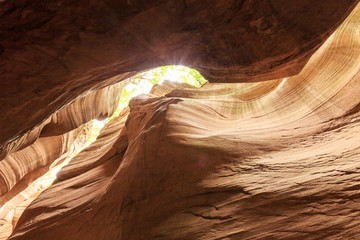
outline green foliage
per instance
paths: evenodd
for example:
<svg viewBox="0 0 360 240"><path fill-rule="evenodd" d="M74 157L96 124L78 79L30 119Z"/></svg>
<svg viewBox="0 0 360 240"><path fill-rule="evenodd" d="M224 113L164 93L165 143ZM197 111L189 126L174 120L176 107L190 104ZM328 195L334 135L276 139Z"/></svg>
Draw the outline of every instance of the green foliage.
<svg viewBox="0 0 360 240"><path fill-rule="evenodd" d="M162 83L162 81L167 80L173 81L181 83L186 83L192 85L196 87L200 87L205 83L207 82L197 70L182 66L172 65L168 66L165 66L154 69L146 73L143 73L142 77L149 79L153 84Z"/></svg>
<svg viewBox="0 0 360 240"><path fill-rule="evenodd" d="M160 84L167 80L176 82L181 83L186 83L192 85L196 87L200 87L207 82L197 70L186 67L174 65L160 67L143 73L138 74L134 77L130 78L128 84L122 89L121 96L118 107L113 115L105 120L104 124L105 124L115 117L118 117L122 110L127 107L131 99L135 96L144 93L148 93L155 84ZM95 140L101 129L98 125L94 125L93 130L89 139L89 143Z"/></svg>
<svg viewBox="0 0 360 240"><path fill-rule="evenodd" d="M160 84L167 80L182 83L186 83L196 87L200 87L207 82L198 71L185 67L172 65L174 66L166 66L157 68L137 75L129 79L128 83L122 90L118 108L112 116L103 121L93 120L92 122L92 126L86 137L85 144L76 150L61 164L53 168L45 175L43 177L38 188L41 190L46 188L52 184L56 177L56 173L75 156L96 140L102 128L112 119L118 116L123 109L127 107L129 102L133 97L142 93L148 93L155 84Z"/></svg>
<svg viewBox="0 0 360 240"><path fill-rule="evenodd" d="M128 80L129 82L126 87L124 87L122 91L120 100L119 105L114 115L110 117L107 121L109 121L114 118L117 117L124 108L127 107L129 102L133 97L143 93L148 93L155 84L160 84L167 80L176 82L181 83L186 83L194 86L199 88L200 87L207 82L197 70L182 66L171 65L157 68L137 75Z"/></svg>

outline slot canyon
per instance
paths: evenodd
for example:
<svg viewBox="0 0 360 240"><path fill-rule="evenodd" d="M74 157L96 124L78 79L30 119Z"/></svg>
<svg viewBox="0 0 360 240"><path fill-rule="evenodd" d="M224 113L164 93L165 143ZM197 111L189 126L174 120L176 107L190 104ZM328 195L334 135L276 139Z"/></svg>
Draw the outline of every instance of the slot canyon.
<svg viewBox="0 0 360 240"><path fill-rule="evenodd" d="M360 0L235 0L214 1L206 0L0 0L0 240L158 240L181 239L205 240L280 239L360 239ZM200 87L168 81L154 85L149 93L137 95L121 111L117 112L123 91L133 78L155 68L170 65L182 65L196 70L208 81ZM44 185L39 179L56 168L56 178ZM92 132L94 121L105 121L96 138Z"/></svg>

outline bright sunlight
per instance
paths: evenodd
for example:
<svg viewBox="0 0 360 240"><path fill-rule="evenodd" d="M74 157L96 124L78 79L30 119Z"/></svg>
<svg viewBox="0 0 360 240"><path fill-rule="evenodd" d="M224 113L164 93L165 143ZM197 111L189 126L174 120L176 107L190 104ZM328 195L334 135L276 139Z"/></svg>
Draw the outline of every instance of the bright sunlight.
<svg viewBox="0 0 360 240"><path fill-rule="evenodd" d="M52 168L48 173L43 176L43 180L41 180L41 189L49 187L56 178L56 174L61 170L61 168L68 164L72 158L96 140L102 128L112 119L118 116L123 109L127 107L131 99L141 94L145 94L149 93L155 84L162 84L166 80L179 83L186 83L199 88L207 82L197 70L186 67L175 65L170 66L165 66L141 73L129 79L128 84L123 88L117 109L111 117L101 121L93 120L91 131L85 145L78 149L67 159L62 163Z"/></svg>

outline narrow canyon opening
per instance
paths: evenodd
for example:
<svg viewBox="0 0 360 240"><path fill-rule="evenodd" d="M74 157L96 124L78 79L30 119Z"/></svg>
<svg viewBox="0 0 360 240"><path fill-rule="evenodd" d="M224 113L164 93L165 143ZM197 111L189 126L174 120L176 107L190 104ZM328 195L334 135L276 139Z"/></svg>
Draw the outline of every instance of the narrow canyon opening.
<svg viewBox="0 0 360 240"><path fill-rule="evenodd" d="M230 1L97 1L69 0L53 1L0 1L0 239L106 240L179 239L187 240L246 239L355 239L360 238L360 134L360 6L358 0Z"/></svg>
<svg viewBox="0 0 360 240"><path fill-rule="evenodd" d="M38 177L27 182L28 186L20 192L13 196L7 199L1 198L2 202L0 210L0 240L5 240L10 236L12 231L16 226L16 224L22 213L41 193L52 185L56 179L57 173L82 151L95 142L103 127L113 119L118 117L123 111L127 112L130 100L142 94L149 94L152 88L158 84L173 85L173 86L185 84L198 88L207 82L198 71L184 66L176 65L170 65L157 68L141 73L127 79L120 83L119 100L116 104L116 109L111 116L101 120L93 119L86 123L86 127L78 126L83 129L77 138L82 140L76 141L69 147L71 149L65 158L63 157L56 159L50 164L46 173ZM100 101L95 104L102 104ZM17 184L13 188L17 189Z"/></svg>

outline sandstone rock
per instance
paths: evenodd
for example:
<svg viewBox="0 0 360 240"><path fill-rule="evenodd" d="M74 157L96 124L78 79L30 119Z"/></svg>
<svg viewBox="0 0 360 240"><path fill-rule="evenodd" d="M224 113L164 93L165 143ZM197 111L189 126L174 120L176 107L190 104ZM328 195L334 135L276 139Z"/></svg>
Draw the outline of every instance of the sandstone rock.
<svg viewBox="0 0 360 240"><path fill-rule="evenodd" d="M163 65L174 64L181 64L196 68L211 82L240 82L268 80L291 76L299 72L312 54L347 16L356 4L358 0L318 0L236 1L209 2L200 0L192 1L90 1L80 0L49 2L19 0L0 2L0 71L1 75L0 96L0 126L2 130L0 141L2 151L7 145L33 129L55 112L91 91L98 90L128 77L136 72Z"/></svg>
<svg viewBox="0 0 360 240"><path fill-rule="evenodd" d="M172 86L158 87L148 95L142 95L130 101L130 115L124 115L113 121L102 133L97 142L60 173L59 181L40 195L27 209L21 217L11 239L181 239L355 239L360 237L360 203L359 196L360 165L358 158L360 151L359 143L360 117L359 113L360 53L359 30L360 24L360 5L311 58L300 73L292 77L260 83L226 84L207 84L202 89L183 88L171 91Z"/></svg>
<svg viewBox="0 0 360 240"><path fill-rule="evenodd" d="M14 219L19 217L24 209L31 201L26 199L30 196L34 195L33 199L40 193L37 189L33 189L32 184L35 180L47 172L49 168L58 165L68 157L80 146L84 144L92 124L89 121L93 119L102 119L112 115L117 107L122 89L126 81L119 84L112 85L103 89L87 95L87 96L76 101L55 114L38 127L32 131L37 134L31 133L23 136L20 140L14 141L12 145L8 145L8 156L3 159L0 163L0 223L1 231L5 231L8 225L12 223L15 227L17 220L9 221L9 214L14 211ZM6 222L6 226L1 226Z"/></svg>
<svg viewBox="0 0 360 240"><path fill-rule="evenodd" d="M6 156L0 163L0 206L6 202L11 203L0 210L0 224L12 219L0 228L0 239L6 237L16 225L9 240L32 239L88 239L207 239L360 239L360 162L360 136L359 92L360 80L360 6L356 0L306 1L219 1L204 5L204 1L87 1L33 2L21 1L0 1L0 74L0 96L1 156ZM86 122L95 118L104 118L114 111L121 85L110 85L124 80L138 72L160 65L179 63L195 67L211 82L199 89L170 83L154 88L150 94L139 96L131 101L129 107L103 129L98 139L62 169L55 184L39 195L35 194L27 200L17 195L53 164L62 161L71 151Z"/></svg>

